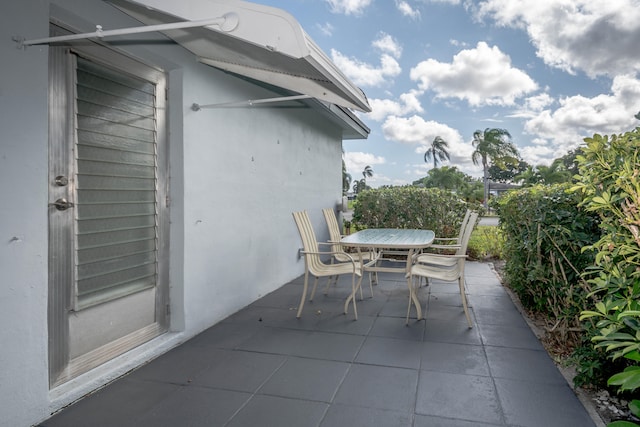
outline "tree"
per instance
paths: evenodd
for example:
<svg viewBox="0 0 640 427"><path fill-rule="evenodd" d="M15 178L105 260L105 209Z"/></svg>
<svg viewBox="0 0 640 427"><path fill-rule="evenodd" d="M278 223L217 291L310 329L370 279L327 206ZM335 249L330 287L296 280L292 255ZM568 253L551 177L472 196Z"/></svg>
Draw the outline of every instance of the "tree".
<svg viewBox="0 0 640 427"><path fill-rule="evenodd" d="M444 167L429 169L428 176L423 180L425 187L433 187L450 190L457 190L463 187L465 183L465 174L457 169L457 167L442 166Z"/></svg>
<svg viewBox="0 0 640 427"><path fill-rule="evenodd" d="M458 170L456 166L445 166L438 168L429 170L428 175L413 182L412 185L422 187L448 189L457 194L461 198L468 202L479 202L483 196L483 186L482 181Z"/></svg>
<svg viewBox="0 0 640 427"><path fill-rule="evenodd" d="M528 187L536 184L540 182L540 177L537 172L536 168L530 165L529 165L526 170L517 175L514 179L521 182L523 187Z"/></svg>
<svg viewBox="0 0 640 427"><path fill-rule="evenodd" d="M353 190L355 194L358 194L363 191L369 188L366 184L365 178L354 182L353 186Z"/></svg>
<svg viewBox="0 0 640 427"><path fill-rule="evenodd" d="M374 172L371 166L367 165L364 169L362 173L363 175L363 180L365 183L366 186L366 178L368 177L372 177Z"/></svg>
<svg viewBox="0 0 640 427"><path fill-rule="evenodd" d="M548 185L553 184L566 182L570 182L572 177L570 172L566 168L564 164L562 159L555 159L551 165L552 166L547 166L541 165L537 167L541 182Z"/></svg>
<svg viewBox="0 0 640 427"><path fill-rule="evenodd" d="M425 152L424 157L425 163L431 159L433 159L434 169L437 168L438 161L442 162L442 161L451 159L447 149L449 144L444 139L437 135L432 142L429 149Z"/></svg>
<svg viewBox="0 0 640 427"><path fill-rule="evenodd" d="M577 162L577 157L579 149L570 150L566 155L559 158L562 162L567 171L570 173L571 177L579 174L579 170Z"/></svg>
<svg viewBox="0 0 640 427"><path fill-rule="evenodd" d="M460 192L460 196L467 202L479 202L483 197L484 192L482 180L471 178L466 181L463 187Z"/></svg>
<svg viewBox="0 0 640 427"><path fill-rule="evenodd" d="M488 173L489 180L493 182L510 183L514 181L516 176L523 173L530 166L525 160L520 160L516 163L510 162L506 162L503 169L496 165L490 165Z"/></svg>
<svg viewBox="0 0 640 427"><path fill-rule="evenodd" d="M488 178L488 170L491 163L503 168L509 162L516 163L518 160L518 151L511 141L511 135L506 129L492 128L488 128L483 131L478 130L474 132L472 144L475 149L472 154L472 160L475 165L481 164L483 168L484 198L484 202L485 208L488 208L489 187Z"/></svg>
<svg viewBox="0 0 640 427"><path fill-rule="evenodd" d="M571 181L572 176L571 172L566 169L563 158L559 158L554 160L550 166L539 165L535 167L530 166L522 173L516 176L516 180L521 181L523 186L527 187L537 184L544 184L548 185L562 183Z"/></svg>
<svg viewBox="0 0 640 427"><path fill-rule="evenodd" d="M342 180L343 194L344 196L348 192L351 185L352 180L352 176L346 171L346 167L345 162L343 157L342 162Z"/></svg>

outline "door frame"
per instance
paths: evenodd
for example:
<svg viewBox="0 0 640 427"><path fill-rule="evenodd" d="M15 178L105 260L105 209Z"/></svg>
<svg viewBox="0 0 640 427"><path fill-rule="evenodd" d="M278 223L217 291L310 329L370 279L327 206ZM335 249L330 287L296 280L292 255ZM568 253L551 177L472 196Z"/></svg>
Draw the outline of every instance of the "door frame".
<svg viewBox="0 0 640 427"><path fill-rule="evenodd" d="M166 332L169 327L169 166L167 131L167 76L163 70L100 43L85 41L77 45L58 45L49 47L49 207L49 264L48 268L49 286L48 319L49 343L49 386L53 388L116 357L125 352ZM75 284L75 212L59 212L50 204L62 197L73 203L75 192L74 168L75 130L75 72L74 55L78 55L95 63L153 82L156 86L156 106L157 182L156 190L157 212L157 260L158 264L155 305L156 322L138 330L84 355L71 360L69 348L70 337L68 317L73 304L73 288ZM51 35L71 34L66 28L52 24ZM58 176L68 177L67 185L60 185Z"/></svg>

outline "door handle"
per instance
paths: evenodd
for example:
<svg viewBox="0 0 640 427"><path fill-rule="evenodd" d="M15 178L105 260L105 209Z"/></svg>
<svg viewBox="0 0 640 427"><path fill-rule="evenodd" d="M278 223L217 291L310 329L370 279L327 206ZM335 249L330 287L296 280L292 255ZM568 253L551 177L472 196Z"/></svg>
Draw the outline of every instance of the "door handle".
<svg viewBox="0 0 640 427"><path fill-rule="evenodd" d="M49 206L54 206L57 210L62 211L64 211L75 206L74 205L73 203L68 201L64 198L59 198L61 199L57 199L54 203L49 203Z"/></svg>

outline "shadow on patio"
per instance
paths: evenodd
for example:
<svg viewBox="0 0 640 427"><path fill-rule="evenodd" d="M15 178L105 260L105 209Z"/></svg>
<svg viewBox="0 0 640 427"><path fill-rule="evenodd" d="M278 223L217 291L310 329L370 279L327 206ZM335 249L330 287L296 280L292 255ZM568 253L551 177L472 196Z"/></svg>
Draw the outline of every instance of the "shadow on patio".
<svg viewBox="0 0 640 427"><path fill-rule="evenodd" d="M307 303L300 321L295 316L303 280L302 276L228 318L184 344L68 408L40 425L48 427L97 426L304 426L408 426L543 426L582 427L596 425L540 344L501 285L490 264L467 262L467 291L476 327L468 329L455 283L433 282L419 291L420 300L427 303L426 321L412 320L405 326L408 293L406 281L398 274L380 274L374 298L367 298L368 286L363 286L366 298L358 303L359 321L354 321L352 311L346 317L341 311L350 286L350 277L342 277L326 296L319 292L313 303Z"/></svg>

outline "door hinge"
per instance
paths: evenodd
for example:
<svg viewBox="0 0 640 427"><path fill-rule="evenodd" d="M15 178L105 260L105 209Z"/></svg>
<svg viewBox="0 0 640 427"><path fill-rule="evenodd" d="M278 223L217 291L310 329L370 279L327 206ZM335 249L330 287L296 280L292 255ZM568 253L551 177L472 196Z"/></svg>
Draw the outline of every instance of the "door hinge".
<svg viewBox="0 0 640 427"><path fill-rule="evenodd" d="M170 206L170 197L167 195L165 198L165 206L168 207Z"/></svg>
<svg viewBox="0 0 640 427"><path fill-rule="evenodd" d="M166 304L165 311L166 311L166 315L169 316L171 313L170 304Z"/></svg>

